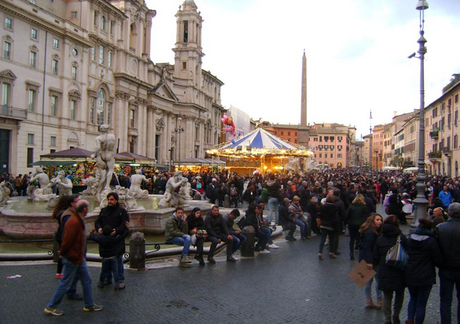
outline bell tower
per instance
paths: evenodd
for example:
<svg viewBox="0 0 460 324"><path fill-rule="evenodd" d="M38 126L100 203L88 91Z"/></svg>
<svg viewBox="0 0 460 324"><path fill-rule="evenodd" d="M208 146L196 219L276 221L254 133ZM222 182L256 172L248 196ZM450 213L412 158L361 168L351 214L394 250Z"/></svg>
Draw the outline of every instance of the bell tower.
<svg viewBox="0 0 460 324"><path fill-rule="evenodd" d="M197 9L198 8L193 0L185 0L175 15L177 26L175 47L173 49L175 56L174 78L186 81L187 84L196 87L201 87L201 79L202 75L201 70L203 53L202 50L202 25L203 19Z"/></svg>

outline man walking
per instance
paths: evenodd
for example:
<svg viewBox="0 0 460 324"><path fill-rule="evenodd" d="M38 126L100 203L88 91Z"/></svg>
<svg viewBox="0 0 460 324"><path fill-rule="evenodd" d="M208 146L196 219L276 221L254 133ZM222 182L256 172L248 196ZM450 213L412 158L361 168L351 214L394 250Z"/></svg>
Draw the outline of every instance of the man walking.
<svg viewBox="0 0 460 324"><path fill-rule="evenodd" d="M127 224L129 224L129 216L126 210L118 204L119 197L116 192L110 192L107 196L108 205L102 209L95 223L95 229L99 234L103 234L103 228L107 225L113 229L110 235L114 237L118 235L125 237L127 236L128 232ZM119 280L118 289L125 289L125 283L123 259L123 255L125 252L125 244L124 240L120 240L118 249L117 261ZM101 289L104 285L108 285L112 283L112 275L108 263L102 262L101 278L105 278L97 284Z"/></svg>
<svg viewBox="0 0 460 324"><path fill-rule="evenodd" d="M443 266L439 269L440 285L440 302L441 324L451 324L451 309L453 298L454 285L457 291L457 299L460 294L460 210L460 203L453 203L449 205L448 211L449 219L445 222L438 225L435 230L443 256ZM460 301L457 300L457 316L460 324Z"/></svg>
<svg viewBox="0 0 460 324"><path fill-rule="evenodd" d="M93 300L92 292L91 279L86 262L86 236L84 218L87 215L89 203L85 200L81 200L76 203L75 211L68 220L65 226L60 252L64 266L64 276L60 282L52 298L44 310L45 313L60 317L64 312L57 308L70 287L75 278L81 280L83 291L84 311L89 312L102 310L102 306L96 305Z"/></svg>

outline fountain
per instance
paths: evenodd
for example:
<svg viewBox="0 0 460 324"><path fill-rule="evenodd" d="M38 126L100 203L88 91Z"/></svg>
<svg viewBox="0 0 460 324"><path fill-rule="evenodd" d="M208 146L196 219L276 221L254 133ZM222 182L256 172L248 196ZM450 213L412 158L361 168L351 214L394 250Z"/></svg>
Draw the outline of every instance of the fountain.
<svg viewBox="0 0 460 324"><path fill-rule="evenodd" d="M107 205L106 195L110 192L117 192L119 196L119 203L127 210L130 217L130 230L143 232L147 234L160 235L164 233L164 228L167 218L173 213L176 206L183 205L186 212L190 211L195 207L200 207L205 213L211 210L211 205L205 200L193 200L190 194L190 185L187 178L179 170L167 183L167 189L164 195L149 195L145 190L141 190L140 185L145 178L140 172L136 172L130 188L118 186L111 188L107 177L113 175L114 157L113 135L107 133L107 128L101 128L105 131L96 138L98 148L93 155L98 162L98 166L96 170L96 177L91 177L86 180L87 189L82 193L82 197L90 202L90 212L85 218L87 234L94 227L94 223L101 209ZM41 187L33 189L29 198L21 197L10 198L6 206L0 207L0 232L14 239L45 239L52 238L57 228L57 222L52 217L52 203L56 201L56 195L51 193L50 185L56 184L60 191L67 192L68 186L64 172L59 171L57 177L49 181L48 176L39 167L33 179L38 180ZM7 196L0 190L0 204L2 198ZM38 189L38 193L34 194Z"/></svg>

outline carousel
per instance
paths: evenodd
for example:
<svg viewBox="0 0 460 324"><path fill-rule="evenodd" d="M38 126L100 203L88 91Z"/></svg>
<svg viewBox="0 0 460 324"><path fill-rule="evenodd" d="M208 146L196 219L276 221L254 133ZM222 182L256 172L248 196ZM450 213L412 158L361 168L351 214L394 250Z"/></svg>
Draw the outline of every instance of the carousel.
<svg viewBox="0 0 460 324"><path fill-rule="evenodd" d="M263 173L300 172L305 172L310 168L313 161L312 159L314 155L312 151L294 145L281 139L262 128L259 128L238 139L233 140L216 149L208 150L207 154L218 159L226 159L226 164L225 168L232 172L242 175L256 171Z"/></svg>

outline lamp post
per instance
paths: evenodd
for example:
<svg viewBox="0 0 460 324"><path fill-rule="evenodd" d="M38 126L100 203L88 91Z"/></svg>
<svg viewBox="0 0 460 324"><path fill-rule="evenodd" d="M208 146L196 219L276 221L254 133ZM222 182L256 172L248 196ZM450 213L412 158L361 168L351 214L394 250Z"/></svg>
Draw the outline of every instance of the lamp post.
<svg viewBox="0 0 460 324"><path fill-rule="evenodd" d="M181 138L180 134L185 130L181 127L182 116L180 112L177 118L177 122L178 122L177 126L174 131L177 135L178 145L178 168L180 171L181 158L180 153L181 155Z"/></svg>
<svg viewBox="0 0 460 324"><path fill-rule="evenodd" d="M417 227L419 219L426 217L426 209L429 201L425 197L425 181L426 179L424 163L425 155L425 141L424 136L425 136L424 113L424 96L425 92L424 87L424 56L427 52L425 45L427 41L424 37L424 11L429 8L427 1L422 0L417 3L416 9L419 10L420 31L419 32L420 36L418 40L419 47L418 51L420 62L420 100L419 123L419 145L418 168L417 185L416 183L417 195L414 201L414 217L411 226L412 228ZM415 53L409 57L415 57Z"/></svg>

